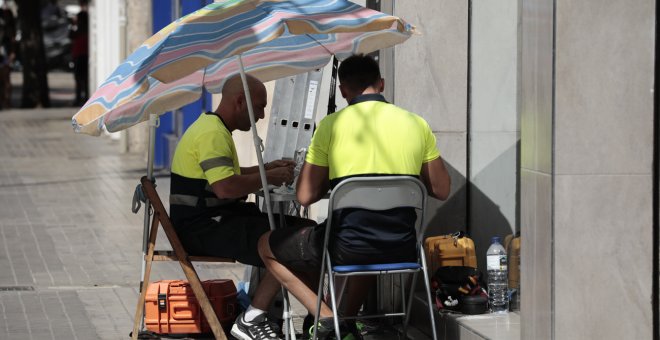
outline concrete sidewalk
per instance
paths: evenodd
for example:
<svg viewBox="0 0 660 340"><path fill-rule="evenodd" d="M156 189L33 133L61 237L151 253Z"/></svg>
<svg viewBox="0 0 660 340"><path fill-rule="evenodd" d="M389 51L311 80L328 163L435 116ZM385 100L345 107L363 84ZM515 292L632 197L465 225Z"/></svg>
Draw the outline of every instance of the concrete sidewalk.
<svg viewBox="0 0 660 340"><path fill-rule="evenodd" d="M0 111L0 339L126 339L131 330L140 279L143 209L136 215L130 211L133 192L141 177L146 173L146 161L142 155L119 154L117 142L107 138L73 134L70 121L76 108L59 109L16 110ZM202 264L197 266L202 279L219 278L242 279L243 266L239 264ZM184 278L177 263L154 263L151 280ZM167 199L169 178L156 179L162 198ZM166 241L159 239L159 243L168 246Z"/></svg>

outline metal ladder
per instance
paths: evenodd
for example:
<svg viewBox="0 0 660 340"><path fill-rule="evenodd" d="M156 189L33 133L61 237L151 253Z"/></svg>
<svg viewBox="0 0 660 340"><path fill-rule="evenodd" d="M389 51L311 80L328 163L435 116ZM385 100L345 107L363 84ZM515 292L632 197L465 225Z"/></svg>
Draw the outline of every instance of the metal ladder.
<svg viewBox="0 0 660 340"><path fill-rule="evenodd" d="M311 140L314 130L316 113L319 99L323 69L305 73L276 80L263 158L265 162L281 159L290 159L304 162L304 153L300 150L306 150ZM283 294L276 297L269 311L271 315L282 315L285 323L284 328L293 330L293 324L288 296ZM250 296L256 288L261 271L249 266L245 269L244 281L250 281L249 294ZM296 211L292 203L284 205L285 214ZM296 339L295 331L287 333L287 339ZM278 205L273 205L273 213L279 213Z"/></svg>
<svg viewBox="0 0 660 340"><path fill-rule="evenodd" d="M264 161L270 161L283 158L295 159L295 152L301 148L306 148L309 144L313 133L323 71L322 69L276 80L276 82L264 153Z"/></svg>

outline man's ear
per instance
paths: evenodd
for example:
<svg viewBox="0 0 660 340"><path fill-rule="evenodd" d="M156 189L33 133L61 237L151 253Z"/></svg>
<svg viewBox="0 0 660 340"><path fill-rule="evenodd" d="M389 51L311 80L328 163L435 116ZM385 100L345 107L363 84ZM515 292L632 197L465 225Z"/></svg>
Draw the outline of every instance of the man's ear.
<svg viewBox="0 0 660 340"><path fill-rule="evenodd" d="M383 78L380 78L378 86L378 92L381 93L385 90L384 89L385 83Z"/></svg>
<svg viewBox="0 0 660 340"><path fill-rule="evenodd" d="M242 109L246 104L245 95L242 93L239 94L235 96L234 102L237 108L238 109Z"/></svg>
<svg viewBox="0 0 660 340"><path fill-rule="evenodd" d="M343 98L347 98L347 95L346 90L340 83L339 87L341 94Z"/></svg>

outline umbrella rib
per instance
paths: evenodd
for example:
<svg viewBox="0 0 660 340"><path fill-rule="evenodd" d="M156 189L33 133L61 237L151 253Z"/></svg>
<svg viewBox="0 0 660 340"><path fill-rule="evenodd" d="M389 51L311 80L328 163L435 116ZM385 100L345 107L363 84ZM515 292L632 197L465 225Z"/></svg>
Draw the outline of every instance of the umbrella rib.
<svg viewBox="0 0 660 340"><path fill-rule="evenodd" d="M328 48L318 40L313 37L313 36L309 34L304 34L314 41L329 53L329 54L334 56L334 53L329 50ZM335 34L337 34L336 32Z"/></svg>

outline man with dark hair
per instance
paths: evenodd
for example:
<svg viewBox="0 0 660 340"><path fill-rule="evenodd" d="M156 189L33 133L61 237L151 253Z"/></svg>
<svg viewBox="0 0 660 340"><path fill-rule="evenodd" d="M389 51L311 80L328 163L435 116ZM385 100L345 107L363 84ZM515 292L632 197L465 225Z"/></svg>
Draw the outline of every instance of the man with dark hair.
<svg viewBox="0 0 660 340"><path fill-rule="evenodd" d="M366 56L353 56L344 61L338 71L338 75L340 80L340 88L343 88L343 91L349 91L352 93L361 93L369 87L377 86L383 86L378 82L382 82L382 80L378 63L370 57Z"/></svg>
<svg viewBox="0 0 660 340"><path fill-rule="evenodd" d="M312 139L297 185L297 198L305 207L319 200L332 188L345 179L356 176L405 175L419 177L433 197L443 200L449 195L450 179L436 145L435 137L427 123L419 116L388 103L381 94L384 88L377 62L368 56L354 55L342 62L338 71L341 94L350 105L338 112L324 118L319 124ZM333 264L370 264L416 260L415 211L410 208L398 208L385 211L372 211L361 209L346 209L334 213L333 220L340 222L333 228L331 248ZM259 239L259 252L266 266L280 283L302 303L312 315L316 312L316 295L325 228L322 224L318 226L297 229L287 228L267 233ZM374 281L374 277L356 277L349 280L347 304L343 307L346 315L356 315L366 294ZM333 333L332 312L326 304L322 304L320 312L321 319L317 331L322 337ZM350 325L344 324L345 339L358 335Z"/></svg>
<svg viewBox="0 0 660 340"><path fill-rule="evenodd" d="M258 167L241 167L232 136L233 130L248 131L252 127L248 115L247 101L240 76L235 76L227 80L222 90L222 99L215 112L204 113L189 127L181 138L174 153L171 172L170 213L176 231L186 251L191 255L225 257L234 259L245 264L264 267L256 247L261 235L269 230L268 217L253 203L244 202L245 197L262 187ZM230 333L241 340L260 339L280 339L279 335L268 319L265 312L274 297L280 290L280 284L267 272L257 287L251 304L245 312L240 314ZM295 161L276 160L265 165L267 183L274 185L292 182ZM256 78L247 75L248 87L252 96L252 104L256 121L262 119L267 102L267 93L263 83ZM312 221L286 216L287 225L315 225Z"/></svg>

